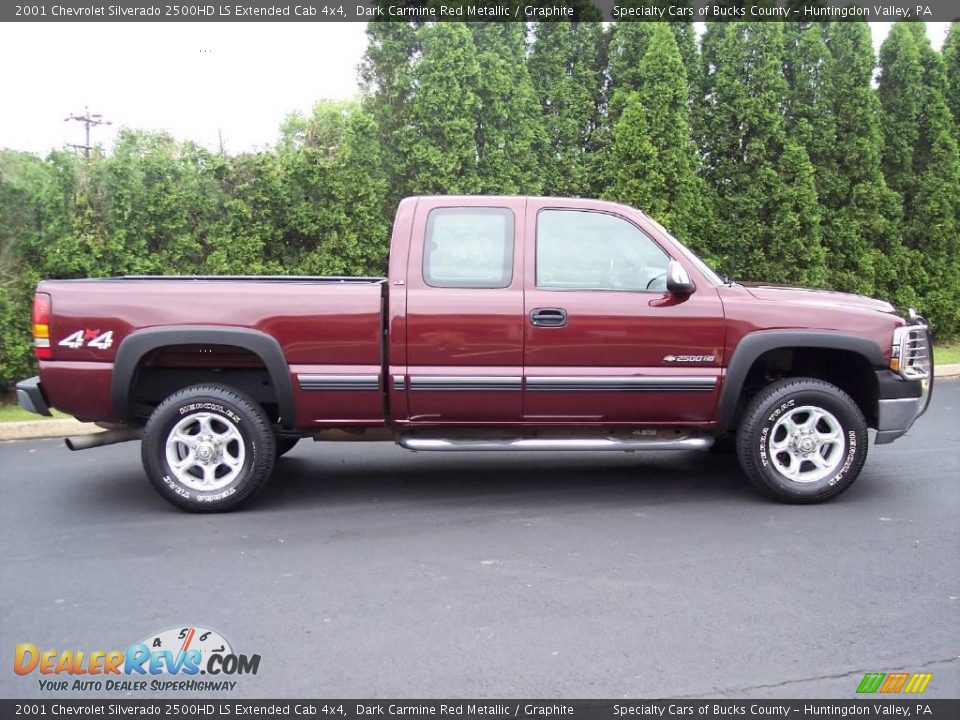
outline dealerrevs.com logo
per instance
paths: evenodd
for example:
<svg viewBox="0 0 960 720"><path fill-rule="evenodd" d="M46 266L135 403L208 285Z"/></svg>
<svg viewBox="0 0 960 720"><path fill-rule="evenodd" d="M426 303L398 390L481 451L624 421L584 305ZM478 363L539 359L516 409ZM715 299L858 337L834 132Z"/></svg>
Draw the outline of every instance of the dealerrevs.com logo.
<svg viewBox="0 0 960 720"><path fill-rule="evenodd" d="M17 644L14 654L14 672L21 676L35 676L42 691L98 691L119 692L142 691L233 691L238 683L236 676L257 675L262 656L236 653L228 640L216 631L198 626L167 628L123 649L103 650L74 650L42 649L31 643Z"/></svg>

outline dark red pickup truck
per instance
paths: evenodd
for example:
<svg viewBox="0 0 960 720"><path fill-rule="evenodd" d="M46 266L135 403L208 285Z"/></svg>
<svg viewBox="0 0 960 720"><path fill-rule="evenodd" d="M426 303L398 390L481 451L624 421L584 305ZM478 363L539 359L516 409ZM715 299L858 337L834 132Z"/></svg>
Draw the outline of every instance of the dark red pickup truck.
<svg viewBox="0 0 960 720"><path fill-rule="evenodd" d="M105 433L67 439L72 450L140 438L146 474L162 496L184 510L233 510L266 484L277 458L306 436L319 440L393 440L411 450L672 450L733 447L752 483L781 501L814 502L834 497L855 481L866 459L869 427L881 444L904 435L929 403L933 371L928 328L912 310L905 320L886 302L840 293L724 282L654 220L630 207L594 200L529 197L419 197L402 200L394 223L388 277L146 277L43 281L37 291L32 325L41 374L17 385L21 405L44 415L50 406L108 428Z"/></svg>

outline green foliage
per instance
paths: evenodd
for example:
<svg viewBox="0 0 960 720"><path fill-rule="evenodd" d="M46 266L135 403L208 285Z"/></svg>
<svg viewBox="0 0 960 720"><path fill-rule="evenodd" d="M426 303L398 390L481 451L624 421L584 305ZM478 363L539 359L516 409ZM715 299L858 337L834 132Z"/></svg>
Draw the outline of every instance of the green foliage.
<svg viewBox="0 0 960 720"><path fill-rule="evenodd" d="M833 150L836 137L836 117L831 108L831 81L837 74L820 25L813 23L791 23L786 25L785 74L788 83L785 118L788 136L805 148L815 171L819 195L825 195L833 191L837 169Z"/></svg>
<svg viewBox="0 0 960 720"><path fill-rule="evenodd" d="M673 29L667 24L655 24L652 28L647 49L640 64L639 74L644 80L638 91L617 89L612 104L623 107L613 130L613 142L604 179L607 184L605 196L642 208L661 223L696 249L707 249L703 239L709 234L706 186L695 174L698 161L690 130L687 80L685 68Z"/></svg>
<svg viewBox="0 0 960 720"><path fill-rule="evenodd" d="M39 276L31 271L25 271L13 282L0 286L0 380L7 382L24 378L34 374L33 347L30 328L33 294Z"/></svg>
<svg viewBox="0 0 960 720"><path fill-rule="evenodd" d="M830 24L828 36L831 63L834 70L826 80L827 111L833 118L833 144L828 153L822 155L819 169L823 220L822 237L829 256L828 282L831 287L861 293L881 293L904 304L916 303L903 281L911 265L900 240L901 199L885 183L881 162L883 143L880 101L872 86L875 59L869 26L862 22L839 22Z"/></svg>
<svg viewBox="0 0 960 720"><path fill-rule="evenodd" d="M913 259L910 285L928 314L935 329L940 335L955 335L960 329L957 298L960 285L960 240L957 235L960 230L960 171L955 120L948 105L951 88L948 82L943 58L931 48L923 26L915 23L901 22L894 25L881 48L880 98L883 105L885 146L884 167L888 184L901 193L904 202L903 241Z"/></svg>
<svg viewBox="0 0 960 720"><path fill-rule="evenodd" d="M280 182L277 197L284 253L279 259L285 267L294 267L300 273L341 275L382 273L386 265L387 241L387 183L383 175L378 129L372 118L354 104L318 103L304 133L280 146L277 171Z"/></svg>
<svg viewBox="0 0 960 720"><path fill-rule="evenodd" d="M400 167L401 146L396 140L406 123L408 102L413 90L412 81L413 58L420 53L418 31L419 23L393 22L372 22L367 25L368 46L359 71L360 86L364 96L364 105L388 142L383 143L383 160L385 168L394 169ZM397 172L391 172L388 177L388 202L395 205L403 195L403 177Z"/></svg>
<svg viewBox="0 0 960 720"><path fill-rule="evenodd" d="M657 161L657 151L651 140L651 134L641 95L635 91L620 90L617 97L622 109L618 120L613 129L613 140L606 172L607 191L606 197L641 208L645 208L655 217L662 216L665 210L662 189L665 183Z"/></svg>
<svg viewBox="0 0 960 720"><path fill-rule="evenodd" d="M478 93L480 68L472 35L464 24L437 23L420 29L422 56L413 67L412 78L416 91L408 102L406 126L396 135L400 148L400 174L403 179L404 194L467 194L480 192L482 185L478 170L477 119L482 104Z"/></svg>
<svg viewBox="0 0 960 720"><path fill-rule="evenodd" d="M954 21L951 26L942 50L942 55L948 82L947 103L952 113L954 126L957 131L958 140L960 140L960 21Z"/></svg>
<svg viewBox="0 0 960 720"><path fill-rule="evenodd" d="M474 37L478 62L482 70L478 77L479 110L476 125L476 138L481 192L493 194L538 194L543 184L537 161L543 156L546 143L543 120L534 90L526 60L525 25L518 23L470 23Z"/></svg>
<svg viewBox="0 0 960 720"><path fill-rule="evenodd" d="M619 91L623 91L620 97L625 100L629 91L639 90L645 79L640 66L647 52L656 24L640 22L625 22L613 26L610 44L608 69L610 90L613 97ZM614 110L610 113L615 122L618 112ZM611 103L612 107L616 109L616 103Z"/></svg>
<svg viewBox="0 0 960 720"><path fill-rule="evenodd" d="M604 32L600 22L562 23L536 23L535 40L529 61L531 78L540 104L547 144L545 153L538 164L543 181L543 193L567 197L588 195L595 180L593 173L593 153L599 121L598 112L603 90L603 74L598 70L604 51Z"/></svg>
<svg viewBox="0 0 960 720"><path fill-rule="evenodd" d="M703 44L708 73L705 87L709 104L704 123L706 135L705 176L717 188L719 236L715 241L715 253L725 255L738 277L817 285L822 275L818 201L808 154L798 143L787 143L782 110L788 87L783 74L784 37L781 23L727 23L709 22Z"/></svg>
<svg viewBox="0 0 960 720"><path fill-rule="evenodd" d="M881 73L879 83L879 95L883 110L883 129L884 137L883 168L888 185L903 196L908 205L916 188L918 178L914 166L914 153L919 141L920 90L923 74L915 35L911 29L912 22L895 22L880 49Z"/></svg>

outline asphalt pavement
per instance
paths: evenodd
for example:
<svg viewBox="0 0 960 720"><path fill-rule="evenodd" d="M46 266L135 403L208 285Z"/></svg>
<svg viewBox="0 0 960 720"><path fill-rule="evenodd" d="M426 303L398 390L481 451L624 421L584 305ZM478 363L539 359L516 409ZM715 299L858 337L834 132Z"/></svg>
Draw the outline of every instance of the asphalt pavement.
<svg viewBox="0 0 960 720"><path fill-rule="evenodd" d="M157 496L143 477L137 443L71 453L56 439L0 443L0 697L82 697L83 693L42 691L36 673L21 677L10 669L15 644L30 642L42 649L105 650L125 647L168 627L216 628L242 653L262 655L258 675L239 677L231 697L670 697L851 698L865 672L933 672L924 698L960 696L960 380L939 380L930 410L903 440L871 449L865 469L850 491L824 506L785 506L759 498L739 472L734 459L696 452L633 454L415 454L387 444L323 444L303 441L279 466L272 483L245 511L224 515L191 515L175 510Z"/></svg>

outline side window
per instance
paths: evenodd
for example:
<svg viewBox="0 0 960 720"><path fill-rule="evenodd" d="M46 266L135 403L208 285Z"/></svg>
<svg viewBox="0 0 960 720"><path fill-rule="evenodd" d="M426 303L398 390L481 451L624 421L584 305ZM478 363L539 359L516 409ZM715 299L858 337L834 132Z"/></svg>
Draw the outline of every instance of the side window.
<svg viewBox="0 0 960 720"><path fill-rule="evenodd" d="M655 242L630 222L610 214L575 210L541 210L537 220L536 270L536 287L544 288L599 290L666 291L666 274L669 258Z"/></svg>
<svg viewBox="0 0 960 720"><path fill-rule="evenodd" d="M463 207L459 208L440 208L432 210L428 216L423 257L423 276L426 283L432 287L481 288L505 288L512 283L514 250L514 219L512 211L500 208L484 208Z"/></svg>

